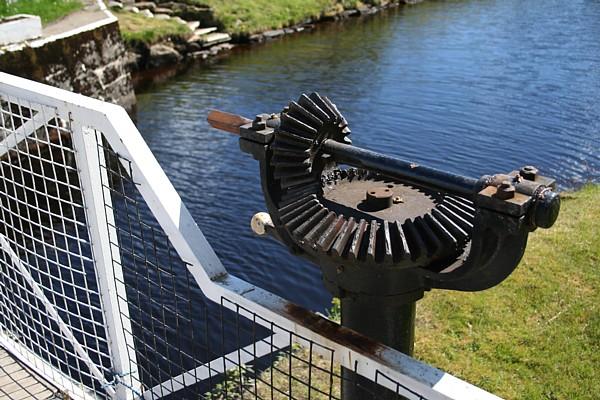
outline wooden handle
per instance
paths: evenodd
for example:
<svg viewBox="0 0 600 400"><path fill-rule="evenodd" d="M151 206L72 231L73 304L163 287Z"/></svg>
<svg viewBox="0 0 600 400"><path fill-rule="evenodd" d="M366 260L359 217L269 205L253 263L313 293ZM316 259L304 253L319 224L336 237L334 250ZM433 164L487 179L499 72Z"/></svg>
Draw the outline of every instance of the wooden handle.
<svg viewBox="0 0 600 400"><path fill-rule="evenodd" d="M212 110L208 115L207 120L212 127L218 129L239 135L241 126L253 121L242 116L221 111L217 110Z"/></svg>

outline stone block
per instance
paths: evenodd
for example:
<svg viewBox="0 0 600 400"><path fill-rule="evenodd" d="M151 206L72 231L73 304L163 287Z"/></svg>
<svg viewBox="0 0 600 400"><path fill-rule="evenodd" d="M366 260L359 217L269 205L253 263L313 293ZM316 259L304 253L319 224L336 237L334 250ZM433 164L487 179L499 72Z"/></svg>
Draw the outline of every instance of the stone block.
<svg viewBox="0 0 600 400"><path fill-rule="evenodd" d="M276 38L285 34L284 30L283 29L280 29L276 30L271 30L263 32L263 36L267 39L272 39Z"/></svg>
<svg viewBox="0 0 600 400"><path fill-rule="evenodd" d="M209 47L218 44L230 41L231 40L231 36L229 34L225 33L208 33L210 34L205 35L203 41L202 40L204 48L205 47Z"/></svg>
<svg viewBox="0 0 600 400"><path fill-rule="evenodd" d="M173 11L169 8L159 7L157 7L152 11L156 14L163 14L172 15L173 13Z"/></svg>
<svg viewBox="0 0 600 400"><path fill-rule="evenodd" d="M188 21L187 23L189 27L192 31L195 31L200 26L200 22L198 21Z"/></svg>
<svg viewBox="0 0 600 400"><path fill-rule="evenodd" d="M161 66L174 64L182 60L182 57L180 53L172 47L164 44L155 44L150 47L149 61L148 64L150 68L156 68Z"/></svg>
<svg viewBox="0 0 600 400"><path fill-rule="evenodd" d="M107 4L108 7L112 9L123 9L124 6L122 2L116 1L109 1Z"/></svg>
<svg viewBox="0 0 600 400"><path fill-rule="evenodd" d="M186 21L181 18L177 16L172 17L172 21L173 19L174 21L187 26L187 21Z"/></svg>
<svg viewBox="0 0 600 400"><path fill-rule="evenodd" d="M26 14L18 14L1 20L0 21L0 45L4 45L12 43L16 43L35 38L41 36L42 32L42 26L40 17Z"/></svg>
<svg viewBox="0 0 600 400"><path fill-rule="evenodd" d="M141 2L136 2L135 5L138 9L143 10L148 9L153 12L157 7L156 3L149 1L145 1Z"/></svg>

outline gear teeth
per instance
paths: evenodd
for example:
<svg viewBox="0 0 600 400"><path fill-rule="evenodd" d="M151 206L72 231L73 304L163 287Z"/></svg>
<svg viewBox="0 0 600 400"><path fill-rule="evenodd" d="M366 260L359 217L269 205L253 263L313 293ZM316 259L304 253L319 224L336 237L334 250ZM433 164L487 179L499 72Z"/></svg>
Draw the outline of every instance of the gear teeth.
<svg viewBox="0 0 600 400"><path fill-rule="evenodd" d="M460 241L458 242L464 243L469 237L468 233L458 224L451 219L438 209L432 209L432 215L449 231Z"/></svg>
<svg viewBox="0 0 600 400"><path fill-rule="evenodd" d="M280 129L277 134L275 140L278 142L287 143L294 146L301 146L307 148L313 145L313 139L308 138L303 136Z"/></svg>
<svg viewBox="0 0 600 400"><path fill-rule="evenodd" d="M324 123L330 122L331 119L327 113L323 110L309 98L306 94L302 94L299 99L298 103L314 115L320 120Z"/></svg>
<svg viewBox="0 0 600 400"><path fill-rule="evenodd" d="M389 223L388 221L383 221L383 260L386 264L393 262L393 247Z"/></svg>
<svg viewBox="0 0 600 400"><path fill-rule="evenodd" d="M280 130L284 130L301 136L305 136L306 138L313 139L317 136L318 132L315 128L295 118L289 114L282 114L281 119Z"/></svg>
<svg viewBox="0 0 600 400"><path fill-rule="evenodd" d="M291 189L282 194L279 204L282 207L306 195L311 194L317 194L320 190L320 186L315 183L311 183L313 184L303 186L296 188Z"/></svg>
<svg viewBox="0 0 600 400"><path fill-rule="evenodd" d="M311 194L303 197L287 204L280 203L278 209L279 215L283 218L284 215L289 213L300 207L306 203L310 202L312 200L316 200L316 194Z"/></svg>
<svg viewBox="0 0 600 400"><path fill-rule="evenodd" d="M340 233L343 227L346 222L343 215L339 215L330 225L325 231L319 239L317 243L317 248L321 251L328 252L337 237Z"/></svg>
<svg viewBox="0 0 600 400"><path fill-rule="evenodd" d="M469 223L472 224L474 220L474 214L471 213L465 210L461 207L452 202L448 201L447 202L445 198L444 201L442 205L449 209Z"/></svg>
<svg viewBox="0 0 600 400"><path fill-rule="evenodd" d="M475 209L473 202L466 199L462 197L456 196L447 196L447 198L463 208L464 209L474 214L476 210Z"/></svg>
<svg viewBox="0 0 600 400"><path fill-rule="evenodd" d="M433 230L437 233L440 240L453 247L451 248L455 250L458 246L458 240L446 229L442 223L433 216L427 213L424 217L425 220Z"/></svg>
<svg viewBox="0 0 600 400"><path fill-rule="evenodd" d="M289 114L295 118L301 121L317 130L323 126L323 121L316 116L308 110L299 104L295 102L291 102L289 106Z"/></svg>
<svg viewBox="0 0 600 400"><path fill-rule="evenodd" d="M411 253L402 225L399 221L394 222L395 228L393 231L395 233L396 241L396 246L393 247L398 250L394 255L394 261L398 262L404 259L411 259Z"/></svg>
<svg viewBox="0 0 600 400"><path fill-rule="evenodd" d="M406 238L408 242L411 256L413 261L417 261L426 255L427 251L427 247L415 225L411 220L407 219L403 226L406 233Z"/></svg>
<svg viewBox="0 0 600 400"><path fill-rule="evenodd" d="M317 223L304 237L303 241L308 245L316 249L316 242L322 234L332 223L336 219L336 214L331 210L327 215L327 216Z"/></svg>
<svg viewBox="0 0 600 400"><path fill-rule="evenodd" d="M473 204L459 197L451 196L445 196L444 200L446 201L444 202L450 203L461 209L465 212L470 214L473 215L475 214L475 209L473 206Z"/></svg>
<svg viewBox="0 0 600 400"><path fill-rule="evenodd" d="M287 145L280 143L275 142L270 146L274 154L280 156L288 156L301 158L305 159L310 157L310 150L305 148Z"/></svg>
<svg viewBox="0 0 600 400"><path fill-rule="evenodd" d="M323 96L323 100L333 112L336 116L336 118L339 122L340 127L342 127L346 128L348 124L346 120L340 112L335 104L331 102L329 98L325 96L324 98Z"/></svg>
<svg viewBox="0 0 600 400"><path fill-rule="evenodd" d="M323 99L318 92L314 92L309 95L310 99L320 108L328 115L330 121L336 121L337 117L335 113L328 105Z"/></svg>
<svg viewBox="0 0 600 400"><path fill-rule="evenodd" d="M290 231L294 230L301 225L308 219L320 210L324 208L318 201L316 203L305 210L291 219L283 225Z"/></svg>
<svg viewBox="0 0 600 400"><path fill-rule="evenodd" d="M345 223L341 230L339 235L333 245L332 250L335 255L339 257L343 256L350 238L354 234L357 224L354 217L350 217Z"/></svg>
<svg viewBox="0 0 600 400"><path fill-rule="evenodd" d="M286 224L305 212L307 210L319 204L319 201L315 199L311 199L307 201L307 202L289 210L281 215L280 219L281 219L282 223Z"/></svg>
<svg viewBox="0 0 600 400"><path fill-rule="evenodd" d="M297 186L302 185L308 184L314 181L314 177L312 175L309 175L300 177L282 178L281 181L281 187L287 189Z"/></svg>
<svg viewBox="0 0 600 400"><path fill-rule="evenodd" d="M287 167L285 168L276 168L274 171L273 176L277 179L290 178L302 176L310 175L311 171L310 167L306 168Z"/></svg>
<svg viewBox="0 0 600 400"><path fill-rule="evenodd" d="M303 156L297 158L277 156L275 154L271 159L271 165L277 168L280 167L300 167L298 166L311 167L310 159Z"/></svg>
<svg viewBox="0 0 600 400"><path fill-rule="evenodd" d="M367 223L363 218L359 222L350 247L349 252L350 257L354 259L354 260L358 259L362 245L362 240L365 233L368 227Z"/></svg>
<svg viewBox="0 0 600 400"><path fill-rule="evenodd" d="M463 197L432 192L416 187L412 189L423 191L435 203L431 211L402 223L369 216L359 221L352 217L348 219L329 210L319 199L341 180L354 181L371 181L376 185L396 182L377 173L362 169L333 170L323 171L319 168L329 168L329 162L313 164L319 156L319 147L322 140L329 139L351 144L349 137L350 130L344 117L335 104L328 98L314 92L308 95L302 94L297 102L292 101L280 114L280 124L270 148L269 176L278 188L272 197L278 200L278 217L288 234L305 250L326 253L332 257L360 261L356 264L394 266L415 265L435 267L436 262L451 256L462 249L470 238L476 212L474 204Z"/></svg>
<svg viewBox="0 0 600 400"><path fill-rule="evenodd" d="M421 216L417 216L414 221L417 228L420 232L423 239L426 245L428 257L433 257L437 256L440 252L442 248L442 244L438 237L432 229Z"/></svg>
<svg viewBox="0 0 600 400"><path fill-rule="evenodd" d="M464 230L462 231L470 232L473 227L473 223L466 219L447 207L443 203L436 208L442 213L450 220L461 228Z"/></svg>
<svg viewBox="0 0 600 400"><path fill-rule="evenodd" d="M316 225L320 222L323 217L327 214L328 210L321 205L319 210L314 214L307 219L299 226L293 231L293 235L296 239L300 239Z"/></svg>
<svg viewBox="0 0 600 400"><path fill-rule="evenodd" d="M372 262L375 262L377 257L377 234L379 229L379 225L376 220L372 220L370 225L368 242L367 249L367 259Z"/></svg>

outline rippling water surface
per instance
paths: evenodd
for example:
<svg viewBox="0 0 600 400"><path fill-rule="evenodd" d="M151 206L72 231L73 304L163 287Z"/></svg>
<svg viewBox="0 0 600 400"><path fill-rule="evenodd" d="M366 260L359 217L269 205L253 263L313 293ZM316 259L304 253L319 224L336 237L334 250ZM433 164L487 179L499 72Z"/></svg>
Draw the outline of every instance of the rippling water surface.
<svg viewBox="0 0 600 400"><path fill-rule="evenodd" d="M204 118L212 107L250 116L263 112L276 112L301 93L316 90L334 100L351 125L354 144L429 165L476 177L486 173L506 172L525 164L537 165L544 174L557 177L562 188L572 188L588 181L600 182L600 0L559 0L466 0L462 1L433 1L393 10L374 17L319 27L315 32L295 36L242 51L209 67L200 67L139 95L138 127L228 270L239 276L307 307L323 310L330 298L323 288L317 268L294 257L274 241L252 237L248 223L255 212L264 210L257 163L239 150L236 137L209 128Z"/></svg>

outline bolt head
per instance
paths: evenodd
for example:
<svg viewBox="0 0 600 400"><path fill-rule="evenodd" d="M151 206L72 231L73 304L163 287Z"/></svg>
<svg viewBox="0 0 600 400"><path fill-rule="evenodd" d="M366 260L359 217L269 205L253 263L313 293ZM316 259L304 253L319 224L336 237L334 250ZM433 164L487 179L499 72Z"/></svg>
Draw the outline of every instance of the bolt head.
<svg viewBox="0 0 600 400"><path fill-rule="evenodd" d="M255 118L252 123L252 129L255 130L262 130L266 129L266 122L270 115L266 114L257 114Z"/></svg>
<svg viewBox="0 0 600 400"><path fill-rule="evenodd" d="M530 166L525 166L521 168L519 173L523 178L527 180L534 181L538 173L538 169L533 166L528 165Z"/></svg>
<svg viewBox="0 0 600 400"><path fill-rule="evenodd" d="M494 196L494 197L498 198L502 200L507 200L513 198L515 194L515 188L510 181L506 180L505 179L497 188L497 190Z"/></svg>

